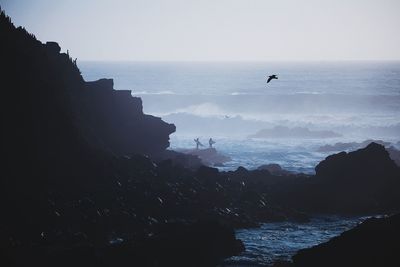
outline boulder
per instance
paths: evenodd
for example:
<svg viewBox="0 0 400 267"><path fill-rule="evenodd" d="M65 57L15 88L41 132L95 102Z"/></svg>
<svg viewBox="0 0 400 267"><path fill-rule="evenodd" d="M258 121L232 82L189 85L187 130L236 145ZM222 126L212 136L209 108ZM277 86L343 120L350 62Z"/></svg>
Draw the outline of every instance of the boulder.
<svg viewBox="0 0 400 267"><path fill-rule="evenodd" d="M61 50L61 48L57 42L49 41L45 43L45 45L48 52L48 53L53 54L59 54Z"/></svg>
<svg viewBox="0 0 400 267"><path fill-rule="evenodd" d="M257 168L259 170L267 170L273 175L280 175L278 176L285 175L289 175L293 173L284 169L278 164L264 164L266 165L262 165Z"/></svg>
<svg viewBox="0 0 400 267"><path fill-rule="evenodd" d="M386 218L371 218L352 229L343 233L339 236L334 238L327 242L308 249L301 250L293 257L294 267L312 267L316 266L335 267L339 266L344 267L375 267L379 266L392 267L400 266L400 259L398 255L398 243L400 239L400 213Z"/></svg>

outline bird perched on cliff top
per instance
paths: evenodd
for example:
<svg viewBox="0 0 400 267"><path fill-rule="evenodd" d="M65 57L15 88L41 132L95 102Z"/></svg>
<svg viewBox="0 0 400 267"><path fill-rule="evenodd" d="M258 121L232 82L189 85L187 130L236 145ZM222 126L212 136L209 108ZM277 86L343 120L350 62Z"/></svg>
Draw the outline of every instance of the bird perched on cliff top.
<svg viewBox="0 0 400 267"><path fill-rule="evenodd" d="M274 74L274 75L269 76L267 82L268 83L273 79L278 79L277 75Z"/></svg>

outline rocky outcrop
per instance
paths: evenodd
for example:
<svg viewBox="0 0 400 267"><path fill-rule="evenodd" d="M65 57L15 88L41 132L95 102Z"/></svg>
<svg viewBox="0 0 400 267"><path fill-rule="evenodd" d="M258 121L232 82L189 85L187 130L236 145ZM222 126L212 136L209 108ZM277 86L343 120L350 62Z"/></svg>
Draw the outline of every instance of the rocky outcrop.
<svg viewBox="0 0 400 267"><path fill-rule="evenodd" d="M153 160L143 154L165 153L169 134L175 128L157 118L143 114L141 99L132 97L129 91L114 91L112 79L86 83L81 76L75 62L67 54L61 53L55 44L44 45L22 28L16 29L2 12L0 16L0 30L4 37L0 43L4 103L1 107L4 114L2 148L5 158L0 190L0 207L3 213L0 230L1 263L5 266L43 265L43 256L50 266L92 266L141 265L139 257L146 254L146 260L157 259L152 265L159 267L170 253L189 255L196 257L204 251L207 264L240 251L240 245L233 237L231 227L250 227L264 221L293 219L305 220L303 213L297 213L297 208L306 208L315 212L315 203L322 203L323 211L343 210L343 207L357 207L349 211L360 211L360 205L353 200L359 197L369 205L365 207L393 208L398 207L398 171L388 161L387 153L375 145L363 151L337 155L328 159L318 167L317 177L303 176L276 176L265 170L248 171L242 167L233 172L219 172L216 168L203 167L193 170L182 167L180 155L174 153L174 160ZM197 225L199 220L214 221L211 225ZM376 185L372 202L369 194L371 185ZM352 198L342 192L353 178L348 190ZM343 195L344 199L337 208L335 200ZM377 177L386 182L385 186L375 181ZM190 160L190 164L196 164L196 160ZM367 181L364 189L363 176ZM224 226L215 225L215 220ZM132 260L131 255L140 255Z"/></svg>
<svg viewBox="0 0 400 267"><path fill-rule="evenodd" d="M60 53L61 49L61 48L57 42L53 42L49 41L50 42L46 42L45 47L46 45L46 49L48 53L49 54L56 55Z"/></svg>
<svg viewBox="0 0 400 267"><path fill-rule="evenodd" d="M223 166L224 163L231 161L231 158L220 153L214 148L207 148L205 149L177 149L177 151L186 154L199 157L202 163L207 166L217 166L215 167Z"/></svg>
<svg viewBox="0 0 400 267"><path fill-rule="evenodd" d="M365 148L349 153L343 152L329 156L316 166L316 176L303 177L299 177L294 180L287 180L286 175L284 180L274 186L269 195L270 199L274 202L298 210L310 213L361 214L372 214L392 212L399 210L400 197L398 193L400 186L400 169L389 156L384 147L378 144L372 143Z"/></svg>
<svg viewBox="0 0 400 267"><path fill-rule="evenodd" d="M142 154L152 155L163 152L169 145L169 135L175 131L175 126L164 122L160 118L149 115L143 114L142 102L140 98L131 96L131 90L113 90L113 79L102 79L97 81L84 83L82 90L73 94L73 103L76 114L77 121L77 127L90 145L112 153L119 156L124 155L128 155L137 153Z"/></svg>
<svg viewBox="0 0 400 267"><path fill-rule="evenodd" d="M387 148L387 150L389 153L390 158L400 167L400 150L397 149L393 146L391 146Z"/></svg>
<svg viewBox="0 0 400 267"><path fill-rule="evenodd" d="M293 174L293 173L289 171L284 169L278 164L275 164L271 163L273 164L268 164L262 165L257 168L259 170L268 170L271 174L276 175L280 175L280 176L284 175L288 175Z"/></svg>
<svg viewBox="0 0 400 267"><path fill-rule="evenodd" d="M121 266L146 266L150 267L163 266L179 266L208 267L217 266L225 258L236 255L243 251L244 247L241 241L236 239L233 229L215 222L199 221L191 224L185 223L169 223L157 228L150 236L143 236L133 240L125 240L118 238L100 247L83 242L75 246L60 245L55 247L24 247L16 246L3 249L0 253L2 266L14 267L19 266L34 266L39 265L44 267L57 266L63 267L76 266L98 266L102 267Z"/></svg>
<svg viewBox="0 0 400 267"><path fill-rule="evenodd" d="M371 143L365 148L349 153L343 152L329 156L315 167L316 175L314 179L315 185L322 192L321 200L326 206L338 211L357 212L376 212L393 209L396 210L400 201L399 195L396 193L400 187L400 175L399 168L391 159L388 153L383 146L375 143Z"/></svg>
<svg viewBox="0 0 400 267"><path fill-rule="evenodd" d="M272 209L262 204L260 216L261 195L254 196L243 204L237 196L249 195L247 187L238 181L232 183L229 177L222 176L216 169L202 167L197 171L186 169L180 163L182 154L164 151L168 144L168 136L174 129L173 125L167 124L155 117L143 114L141 100L131 96L129 91L117 91L113 89L113 80L106 79L95 82L85 82L82 78L76 64L67 54L61 53L58 45L54 43L43 44L22 28L16 29L7 17L1 12L0 19L0 30L3 38L0 47L4 105L0 105L4 115L2 152L6 156L0 188L0 209L7 215L2 218L0 230L1 266L51 265L84 266L115 266L114 262L141 265L139 258L123 261L144 246L147 257L162 260L163 251L175 247L183 251L168 251L185 259L183 253L205 259L207 264L240 251L240 245L234 238L231 227L253 226ZM114 252L114 246L126 240L133 240L124 248L115 248L116 256L100 257ZM157 163L146 156L137 154L152 154L157 155L166 153ZM215 221L210 225L200 226L195 223L200 220ZM175 223L185 223L174 229L165 226ZM199 164L190 157L189 164ZM164 226L169 228L158 233L159 228ZM164 160L173 153L173 160ZM182 237L174 244L176 235ZM163 262L153 262L157 267ZM247 213L248 207L255 207ZM216 221L224 226L215 225ZM158 246L158 250L151 249Z"/></svg>
<svg viewBox="0 0 400 267"><path fill-rule="evenodd" d="M22 28L15 28L9 19L2 13L0 26L3 39L1 43L2 73L3 99L8 99L2 106L3 114L7 114L4 125L7 143L14 154L20 147L21 151L15 154L23 155L28 150L32 152L49 150L40 156L45 161L44 157L51 155L51 159L59 158L58 154L62 153L64 157L68 158L68 151L72 149L80 150L89 149L102 150L113 155L140 154L155 154L164 151L169 145L169 135L175 131L175 126L164 122L159 118L143 113L141 99L132 97L129 90L118 91L113 89L113 81L109 79L103 79L93 82L84 82L76 63L68 54L62 53L59 45L54 41L43 44ZM39 149L28 147L34 144ZM22 145L25 139L27 145Z"/></svg>
<svg viewBox="0 0 400 267"><path fill-rule="evenodd" d="M391 143L380 140L375 140L369 139L371 140L366 140L362 142L358 143L359 142L351 142L345 143L339 142L332 145L327 144L322 146L317 149L318 152L332 152L343 151L354 150L366 147L367 146L371 143L373 142L381 145L386 147L390 145L390 144Z"/></svg>
<svg viewBox="0 0 400 267"><path fill-rule="evenodd" d="M308 249L301 250L293 257L294 267L311 267L318 266L335 267L339 266L346 267L375 267L379 266L392 267L400 266L400 259L398 255L398 243L400 239L400 215L399 214L386 218L373 218L369 219L352 229L343 233L339 236L334 238L327 242Z"/></svg>

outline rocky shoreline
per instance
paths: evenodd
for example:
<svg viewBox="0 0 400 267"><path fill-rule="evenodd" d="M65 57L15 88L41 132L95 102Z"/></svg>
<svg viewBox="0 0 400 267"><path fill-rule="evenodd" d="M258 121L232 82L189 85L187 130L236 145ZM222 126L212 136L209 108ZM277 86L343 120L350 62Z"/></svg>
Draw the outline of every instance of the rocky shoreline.
<svg viewBox="0 0 400 267"><path fill-rule="evenodd" d="M400 214L395 215L376 218L372 217L363 222L352 229L344 232L340 235L326 242L310 248L300 250L292 258L292 262L278 261L272 267L307 267L320 266L335 267L339 266L348 267L353 266L374 267L378 266L393 267L398 266L400 261L396 253L398 250L398 241L400 237Z"/></svg>
<svg viewBox="0 0 400 267"><path fill-rule="evenodd" d="M6 116L4 123L3 152L6 157L0 189L1 205L4 215L0 230L1 263L5 266L174 266L215 266L225 258L239 253L245 248L235 237L233 228L256 227L260 222L287 220L306 222L311 212L348 213L392 212L399 209L400 198L398 193L400 172L383 147L376 143L354 152L337 154L329 157L316 167L317 176L273 173L266 169L250 171L242 167L230 172L220 172L214 168L202 166L200 159L195 156L167 150L169 135L175 131L175 126L164 122L159 118L143 113L141 100L131 96L130 91L116 91L110 78L88 83L83 80L76 62L54 42L42 43L24 29L13 25L10 18L1 12L0 29L4 38L0 45L4 105L1 110Z"/></svg>

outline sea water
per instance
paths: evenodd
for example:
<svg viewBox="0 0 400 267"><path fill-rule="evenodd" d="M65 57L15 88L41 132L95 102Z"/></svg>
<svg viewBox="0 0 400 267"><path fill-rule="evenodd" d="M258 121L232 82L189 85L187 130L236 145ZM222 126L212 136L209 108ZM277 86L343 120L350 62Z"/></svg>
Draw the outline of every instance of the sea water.
<svg viewBox="0 0 400 267"><path fill-rule="evenodd" d="M367 139L381 139L396 144L400 139L400 61L383 62L375 61L350 61L348 62L80 62L79 66L86 81L102 78L113 78L115 89L131 89L133 96L142 97L144 112L162 117L165 121L176 124L177 130L171 137L170 149L185 148L193 148L195 144L193 139L199 137L204 146L208 147L208 140L211 136L216 142L215 146L217 150L231 157L232 161L226 163L222 170L231 170L241 166L252 169L264 164L277 163L288 170L313 174L315 165L333 152L318 152L319 146L340 142L363 141ZM300 134L283 138L278 134L264 138L252 138L260 129L271 129L278 126L290 129L301 127L313 131L330 131L338 136L333 138L318 136L311 138ZM276 74L279 79L266 83L266 76Z"/></svg>
<svg viewBox="0 0 400 267"><path fill-rule="evenodd" d="M193 139L199 137L204 146L208 145L207 140L211 137L217 142L214 146L222 153L233 159L220 169L227 170L236 169L239 165L253 170L262 164L277 163L288 170L313 174L315 165L333 152L319 152L319 146L341 142L359 142L369 139L382 139L398 146L400 138L400 62L222 62L216 63L158 62L80 62L79 66L86 81L102 78L113 78L115 89L131 89L133 96L142 97L144 112L161 117L166 121L176 125L177 129L170 139L171 149L184 148L193 148L195 144ZM264 224L259 228L237 230L236 236L244 242L246 249L241 255L227 259L222 266L267 266L278 260L288 260L300 249L310 247L326 241L361 222L365 218L348 218L332 217L315 217L308 223L281 222ZM270 129L277 126L281 126L289 128L302 127L314 131L331 131L341 136L332 138L320 137L308 138L301 136L284 137L278 135L267 138L254 138L250 136L262 129ZM277 74L279 79L266 84L266 76Z"/></svg>
<svg viewBox="0 0 400 267"><path fill-rule="evenodd" d="M247 250L240 255L229 258L220 266L234 266L238 267L261 266L270 266L274 262L279 260L284 261L291 261L291 257L299 250L311 247L327 241L343 232L352 228L366 219L368 217L349 217L327 216L314 217L309 223L298 223L288 222L266 223L259 228L244 229L236 231L236 237L242 240Z"/></svg>

